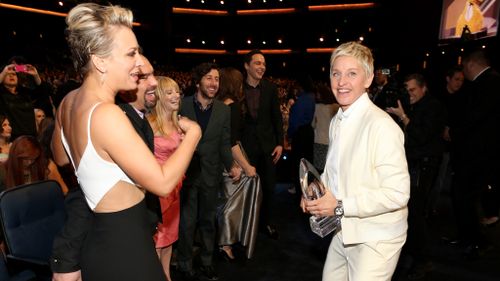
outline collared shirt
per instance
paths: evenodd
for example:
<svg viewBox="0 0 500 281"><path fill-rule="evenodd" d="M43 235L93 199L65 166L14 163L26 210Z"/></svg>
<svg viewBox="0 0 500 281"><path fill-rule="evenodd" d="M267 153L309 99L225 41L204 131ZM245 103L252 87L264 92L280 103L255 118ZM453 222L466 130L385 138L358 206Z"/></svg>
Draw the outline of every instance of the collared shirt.
<svg viewBox="0 0 500 281"><path fill-rule="evenodd" d="M332 139L332 146L331 150L328 154L328 158L327 161L332 164L324 167L329 170L328 173L332 176L329 178L334 180L329 185L331 188L332 192L335 196L339 196L338 182L339 176L340 159L339 155L340 151L341 131L343 130L343 120L348 119L350 115L354 112L359 104L361 99L369 99L367 93L365 93L357 99L354 103L350 105L348 109L345 112L341 107L338 111L334 119L333 119L335 123L330 136Z"/></svg>
<svg viewBox="0 0 500 281"><path fill-rule="evenodd" d="M194 108L197 121L200 126L202 130L202 134L204 134L206 127L207 129L208 122L209 122L213 107L213 100L206 106L208 107L203 108L202 104L198 101L195 93L195 96L193 96Z"/></svg>
<svg viewBox="0 0 500 281"><path fill-rule="evenodd" d="M133 106L131 107L134 109L141 119L144 119L144 114L145 116L144 112L143 112L139 110Z"/></svg>
<svg viewBox="0 0 500 281"><path fill-rule="evenodd" d="M244 87L245 97L249 114L251 115L253 119L257 119L258 113L261 90L260 83L255 87L252 86L245 82Z"/></svg>

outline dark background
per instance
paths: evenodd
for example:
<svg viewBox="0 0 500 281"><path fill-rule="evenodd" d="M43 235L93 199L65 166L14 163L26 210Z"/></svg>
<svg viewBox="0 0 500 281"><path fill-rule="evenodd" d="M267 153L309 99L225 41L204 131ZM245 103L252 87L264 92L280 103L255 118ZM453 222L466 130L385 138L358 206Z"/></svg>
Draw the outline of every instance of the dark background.
<svg viewBox="0 0 500 281"><path fill-rule="evenodd" d="M223 66L242 67L242 56L235 53L239 49L291 49L293 53L285 55L267 55L268 69L267 75L294 78L297 74L306 72L318 79L328 79L329 53L312 54L304 52L306 48L335 47L346 41L357 40L361 36L365 37L364 44L373 50L376 65L397 69L403 73L421 71L432 77L442 77L445 69L458 63L458 58L465 49L485 45L488 50L496 50L498 37L466 42L459 40L442 44L438 40L442 5L442 1L430 0L375 0L371 1L351 0L337 1L315 0L266 0L254 0L252 6L245 0L226 0L223 6L216 0L206 0L204 5L198 0L149 0L137 1L127 0L115 1L92 2L120 4L133 10L135 21L142 24L134 29L145 54L157 64L173 69L186 71L202 61L214 61ZM69 61L64 35L64 17L30 13L0 7L0 64L4 64L12 55L23 55L32 63L57 63ZM0 2L56 11L64 13L81 1L64 1L64 7L58 6L58 1L9 0ZM307 5L359 3L374 2L375 8L364 9L312 12L307 10ZM282 14L247 16L237 16L235 11L241 9L284 8L295 7L297 12L290 14ZM173 14L172 7L184 7L223 10L229 11L229 16L216 16ZM186 48L225 49L228 55L178 54L173 50L180 47ZM498 55L493 52L493 65L498 65ZM247 38L252 38L252 46L246 43ZM278 38L284 39L282 44L275 43ZM189 44L185 42L188 36L193 41ZM223 47L219 43L222 38L226 42ZM324 35L324 43L317 39ZM200 40L205 40L206 44L202 45ZM268 44L262 45L263 39Z"/></svg>

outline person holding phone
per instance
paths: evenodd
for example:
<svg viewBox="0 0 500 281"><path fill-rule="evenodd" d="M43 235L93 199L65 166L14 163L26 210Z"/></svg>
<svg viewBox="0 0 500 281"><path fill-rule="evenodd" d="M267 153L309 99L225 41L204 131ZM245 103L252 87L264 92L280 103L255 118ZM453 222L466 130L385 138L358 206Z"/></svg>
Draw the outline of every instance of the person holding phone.
<svg viewBox="0 0 500 281"><path fill-rule="evenodd" d="M36 85L41 85L41 79L35 67L29 64L25 65L9 64L0 72L0 112L3 112L9 120L12 128L12 140L22 135L29 135L36 136L37 131L36 126L33 102L31 97L36 95L36 90L27 88L19 84L18 70L22 70L26 74L33 76Z"/></svg>

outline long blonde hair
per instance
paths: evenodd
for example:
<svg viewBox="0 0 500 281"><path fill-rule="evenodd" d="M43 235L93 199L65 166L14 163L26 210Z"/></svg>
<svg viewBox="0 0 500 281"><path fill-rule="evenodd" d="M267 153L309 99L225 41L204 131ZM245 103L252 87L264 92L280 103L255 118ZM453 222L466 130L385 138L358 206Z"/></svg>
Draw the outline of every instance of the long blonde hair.
<svg viewBox="0 0 500 281"><path fill-rule="evenodd" d="M154 124L158 131L161 135L165 135L164 129L166 110L162 102L168 90L173 88L176 91L180 93L180 89L176 81L169 77L161 76L156 76L158 84L156 89L155 94L158 100L155 106L148 117L149 121ZM180 129L178 122L178 110L173 111L171 117L175 128L178 130ZM180 101L179 106L180 108Z"/></svg>

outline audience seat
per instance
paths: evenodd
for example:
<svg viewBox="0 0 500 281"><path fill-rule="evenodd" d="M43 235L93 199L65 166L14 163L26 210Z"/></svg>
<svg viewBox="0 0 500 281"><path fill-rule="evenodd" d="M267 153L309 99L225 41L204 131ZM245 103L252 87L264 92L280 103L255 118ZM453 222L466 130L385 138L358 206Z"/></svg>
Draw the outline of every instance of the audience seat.
<svg viewBox="0 0 500 281"><path fill-rule="evenodd" d="M4 191L0 194L0 220L6 248L7 263L23 264L20 269L29 268L36 268L37 274L42 269L44 275L50 275L49 262L53 240L56 234L61 230L66 218L64 203L64 196L58 182L51 180L47 180L18 186Z"/></svg>

